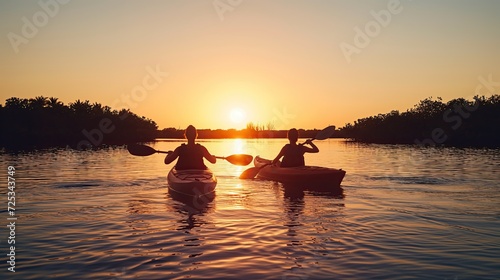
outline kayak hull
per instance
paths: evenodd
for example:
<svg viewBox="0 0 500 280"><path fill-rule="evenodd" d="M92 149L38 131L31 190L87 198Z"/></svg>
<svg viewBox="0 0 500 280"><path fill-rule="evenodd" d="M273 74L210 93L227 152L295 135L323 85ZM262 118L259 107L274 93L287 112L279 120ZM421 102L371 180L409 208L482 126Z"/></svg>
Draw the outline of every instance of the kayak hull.
<svg viewBox="0 0 500 280"><path fill-rule="evenodd" d="M268 180L277 181L285 184L289 184L305 186L322 186L331 188L334 187L339 187L346 173L344 170L340 169L329 168L314 166L291 167L283 168L276 166L270 165L271 161L257 156L254 160L254 165L261 168L257 176L257 178Z"/></svg>
<svg viewBox="0 0 500 280"><path fill-rule="evenodd" d="M175 192L179 194L191 196L199 196L208 195L214 193L217 184L217 180L215 176L212 171L208 169L204 170L196 170L192 169L186 170L177 170L175 167L170 170L167 177L168 185L169 190Z"/></svg>

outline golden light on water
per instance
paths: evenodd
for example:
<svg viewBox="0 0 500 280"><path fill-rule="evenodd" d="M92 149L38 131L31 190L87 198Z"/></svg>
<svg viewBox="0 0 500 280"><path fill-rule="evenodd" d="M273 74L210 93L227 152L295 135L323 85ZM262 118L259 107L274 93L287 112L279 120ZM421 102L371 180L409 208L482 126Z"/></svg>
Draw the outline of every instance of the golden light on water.
<svg viewBox="0 0 500 280"><path fill-rule="evenodd" d="M214 199L179 198L168 191L166 175L173 164L165 165L163 153L144 157L134 157L124 149L109 148L86 153L65 149L16 155L22 164L23 188L16 189L28 211L22 213L24 247L35 250L23 261L32 266L28 271L20 270L21 278L42 278L54 261L62 262L53 268L58 274L81 279L109 278L110 272L84 270L90 266L123 267L123 271L112 275L142 279L169 278L228 278L236 274L243 279L300 279L322 279L340 273L347 278L360 278L360 266L369 267L361 278L375 278L382 273L400 278L407 277L409 271L419 274L414 278L425 278L432 274L444 279L449 278L448 271L441 272L442 267L450 268L458 275L469 275L473 278L485 278L488 269L497 276L497 223L494 209L499 203L495 192L497 151L479 150L474 153L457 153L455 149L434 149L435 159L443 159L447 164L429 165L427 160L408 162L408 155L426 159L429 151L405 146L361 145L347 144L341 140L331 139L316 142L321 152L306 156L307 164L344 168L348 172L340 193L326 193L287 188L279 183L263 180L242 180L237 177L239 171L253 166L236 166L222 159L215 164L206 163L219 178ZM239 152L256 155L256 151L267 157L277 152L285 141L242 139L199 139L210 152L221 156ZM186 141L170 139L153 144L156 150L172 150ZM12 156L4 154L0 156L1 163L12 162ZM412 172L394 171L404 165L410 165ZM468 169L460 169L464 160L468 163ZM457 266L450 266L449 260L457 260ZM47 227L55 230L52 234L46 234ZM75 271L75 263L84 269ZM456 169L463 171L457 179ZM399 250L394 254L395 241ZM47 208L47 201L55 202ZM89 250L72 250L85 247ZM476 272L478 267L486 272ZM478 232L484 233L478 240Z"/></svg>
<svg viewBox="0 0 500 280"><path fill-rule="evenodd" d="M245 142L241 139L234 139L232 147L232 152L235 153L244 153Z"/></svg>

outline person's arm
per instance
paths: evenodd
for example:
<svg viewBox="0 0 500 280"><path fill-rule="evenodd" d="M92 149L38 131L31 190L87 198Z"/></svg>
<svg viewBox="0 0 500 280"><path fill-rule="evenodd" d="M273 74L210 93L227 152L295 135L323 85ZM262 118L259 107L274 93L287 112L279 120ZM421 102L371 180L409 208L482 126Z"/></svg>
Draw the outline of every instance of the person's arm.
<svg viewBox="0 0 500 280"><path fill-rule="evenodd" d="M284 155L286 147L286 144L280 151L280 152L272 162L273 165L279 162L279 161Z"/></svg>
<svg viewBox="0 0 500 280"><path fill-rule="evenodd" d="M174 160L178 158L179 154L178 149L177 147L173 152L169 152L165 158L164 162L165 164L169 164L174 161Z"/></svg>
<svg viewBox="0 0 500 280"><path fill-rule="evenodd" d="M304 152L311 153L318 153L319 151L318 147L311 141L313 140L307 139L302 146L304 150ZM303 145L308 144L312 147L310 148Z"/></svg>
<svg viewBox="0 0 500 280"><path fill-rule="evenodd" d="M203 149L203 155L205 159L206 159L213 164L217 163L216 162L216 157L210 154L206 148L204 146Z"/></svg>

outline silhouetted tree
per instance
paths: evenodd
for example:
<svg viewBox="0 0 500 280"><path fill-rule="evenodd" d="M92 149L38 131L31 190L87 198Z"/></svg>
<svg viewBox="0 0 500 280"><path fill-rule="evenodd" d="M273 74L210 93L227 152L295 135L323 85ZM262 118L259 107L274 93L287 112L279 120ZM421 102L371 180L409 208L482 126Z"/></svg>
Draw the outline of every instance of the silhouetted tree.
<svg viewBox="0 0 500 280"><path fill-rule="evenodd" d="M23 148L57 146L64 146L69 145L75 147L84 140L94 146L105 144L122 144L132 142L155 140L157 132L157 126L155 122L145 117L140 117L128 110L112 111L110 107L95 103L91 104L88 100L84 101L78 100L66 106L55 97L47 98L43 96L38 96L30 99L22 99L15 97L7 99L4 106L0 105L0 128L2 132L0 139L0 146L10 148Z"/></svg>
<svg viewBox="0 0 500 280"><path fill-rule="evenodd" d="M429 97L421 101L411 109L401 113L395 111L385 114L359 119L352 124L347 124L339 131L342 135L360 142L377 143L401 143L410 144L421 143L423 139L428 139L427 143L440 144L455 146L494 147L500 147L500 137L497 132L500 125L500 95L494 95L488 98L476 96L473 102L462 98L454 99L444 104L439 96L436 101ZM437 137L432 134L437 132L441 136Z"/></svg>

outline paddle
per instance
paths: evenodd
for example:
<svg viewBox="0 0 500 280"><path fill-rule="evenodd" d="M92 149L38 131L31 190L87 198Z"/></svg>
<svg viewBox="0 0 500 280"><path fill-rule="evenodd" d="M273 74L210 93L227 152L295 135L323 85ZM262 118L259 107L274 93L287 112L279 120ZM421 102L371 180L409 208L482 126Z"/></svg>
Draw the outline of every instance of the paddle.
<svg viewBox="0 0 500 280"><path fill-rule="evenodd" d="M335 130L335 126L328 126L322 130L317 133L315 137L310 139L310 141L317 140L324 140L328 138L332 135ZM261 169L270 164L266 164L260 167L253 167L249 168L242 172L242 173L239 178L242 179L253 179L258 174ZM300 145L304 145L306 143L305 142L300 144Z"/></svg>
<svg viewBox="0 0 500 280"><path fill-rule="evenodd" d="M157 153L165 153L167 154L173 151L162 151L156 150L149 146L138 144L131 144L126 146L130 154L137 156L148 156ZM244 166L249 164L253 161L253 156L245 154L236 154L225 157L215 156L217 158L226 160L232 164Z"/></svg>

